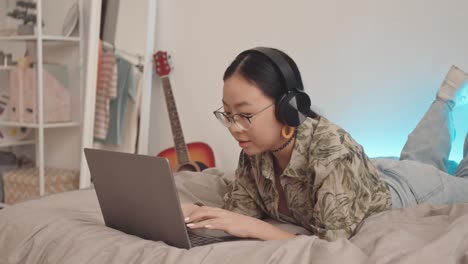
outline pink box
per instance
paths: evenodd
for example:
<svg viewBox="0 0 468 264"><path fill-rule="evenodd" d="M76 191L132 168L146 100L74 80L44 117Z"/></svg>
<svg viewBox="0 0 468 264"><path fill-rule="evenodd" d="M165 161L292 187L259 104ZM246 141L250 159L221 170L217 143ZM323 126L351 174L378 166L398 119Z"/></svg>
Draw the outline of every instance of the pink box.
<svg viewBox="0 0 468 264"><path fill-rule="evenodd" d="M9 104L10 120L23 123L38 123L37 102L37 70L33 68L24 69L16 68L10 71L10 99ZM71 99L70 92L51 74L44 68L43 73L44 121L45 123L64 122L71 120Z"/></svg>

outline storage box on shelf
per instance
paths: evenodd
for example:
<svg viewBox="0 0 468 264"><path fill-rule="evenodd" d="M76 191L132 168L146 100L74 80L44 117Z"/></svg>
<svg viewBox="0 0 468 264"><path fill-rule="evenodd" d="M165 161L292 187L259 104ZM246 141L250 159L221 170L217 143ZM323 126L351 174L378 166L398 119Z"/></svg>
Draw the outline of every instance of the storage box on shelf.
<svg viewBox="0 0 468 264"><path fill-rule="evenodd" d="M3 174L8 171L17 168L17 164L18 164L17 158L13 153L6 151L0 151L0 208L5 206L4 205L4 197L3 178Z"/></svg>
<svg viewBox="0 0 468 264"><path fill-rule="evenodd" d="M38 168L23 168L19 169L16 169L5 172L3 176L4 194L4 199L6 204L12 204L37 197L39 196L39 172ZM45 194L49 194L56 193L78 189L79 185L79 172L76 170L51 168L45 167Z"/></svg>

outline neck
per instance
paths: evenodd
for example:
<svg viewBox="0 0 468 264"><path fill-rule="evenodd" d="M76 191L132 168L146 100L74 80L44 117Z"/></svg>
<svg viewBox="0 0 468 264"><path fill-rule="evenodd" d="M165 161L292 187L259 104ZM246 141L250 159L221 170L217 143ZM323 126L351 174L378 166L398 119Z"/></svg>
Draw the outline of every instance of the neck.
<svg viewBox="0 0 468 264"><path fill-rule="evenodd" d="M277 152L273 153L272 153L279 170L280 173L282 173L288 164L291 158L295 143L296 138L294 137L290 143L290 144L283 149Z"/></svg>

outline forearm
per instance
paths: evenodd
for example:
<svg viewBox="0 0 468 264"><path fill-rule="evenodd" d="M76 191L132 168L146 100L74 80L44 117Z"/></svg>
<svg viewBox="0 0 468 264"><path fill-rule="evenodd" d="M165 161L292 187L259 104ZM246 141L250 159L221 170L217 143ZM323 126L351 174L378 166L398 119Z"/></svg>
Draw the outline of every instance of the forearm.
<svg viewBox="0 0 468 264"><path fill-rule="evenodd" d="M290 239L295 237L296 235L285 231L278 228L264 221L258 219L258 223L252 227L251 233L250 237L259 239L264 240L285 240Z"/></svg>

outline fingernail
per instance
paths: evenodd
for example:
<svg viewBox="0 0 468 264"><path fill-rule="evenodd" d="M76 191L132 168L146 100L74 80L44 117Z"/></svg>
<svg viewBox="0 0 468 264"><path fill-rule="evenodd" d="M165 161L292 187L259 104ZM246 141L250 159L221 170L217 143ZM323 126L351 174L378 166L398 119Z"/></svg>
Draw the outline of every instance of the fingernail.
<svg viewBox="0 0 468 264"><path fill-rule="evenodd" d="M206 225L203 227L207 228L211 228L213 226L209 225Z"/></svg>
<svg viewBox="0 0 468 264"><path fill-rule="evenodd" d="M188 224L185 225L188 227L193 227L195 225L192 223Z"/></svg>
<svg viewBox="0 0 468 264"><path fill-rule="evenodd" d="M191 219L188 217L187 217L183 219L185 220L183 221L187 222Z"/></svg>

